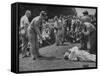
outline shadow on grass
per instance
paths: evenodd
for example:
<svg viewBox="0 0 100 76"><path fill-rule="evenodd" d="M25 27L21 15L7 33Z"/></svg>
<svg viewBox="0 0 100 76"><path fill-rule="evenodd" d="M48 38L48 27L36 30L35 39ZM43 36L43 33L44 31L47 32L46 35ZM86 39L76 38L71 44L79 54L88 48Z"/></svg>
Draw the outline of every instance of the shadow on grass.
<svg viewBox="0 0 100 76"><path fill-rule="evenodd" d="M61 60L63 58L57 58L52 56L50 57L43 57L37 59L39 60Z"/></svg>

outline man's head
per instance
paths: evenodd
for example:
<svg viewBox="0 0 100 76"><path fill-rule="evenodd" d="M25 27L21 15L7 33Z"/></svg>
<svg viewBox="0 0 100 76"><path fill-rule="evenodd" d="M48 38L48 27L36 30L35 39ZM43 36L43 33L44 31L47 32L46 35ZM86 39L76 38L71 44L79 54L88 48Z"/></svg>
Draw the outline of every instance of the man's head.
<svg viewBox="0 0 100 76"><path fill-rule="evenodd" d="M60 15L59 19L62 20L63 16L64 15Z"/></svg>
<svg viewBox="0 0 100 76"><path fill-rule="evenodd" d="M56 15L54 18L54 21L57 21L58 19L58 17Z"/></svg>
<svg viewBox="0 0 100 76"><path fill-rule="evenodd" d="M69 52L77 51L80 49L76 46L75 46L67 50L71 51Z"/></svg>
<svg viewBox="0 0 100 76"><path fill-rule="evenodd" d="M73 46L75 47L70 48L65 52L64 57L65 60L71 59L70 55L73 54L75 54L75 52L78 52L79 48L77 46Z"/></svg>
<svg viewBox="0 0 100 76"><path fill-rule="evenodd" d="M45 11L41 11L40 13L40 17L43 19L47 19L47 13Z"/></svg>
<svg viewBox="0 0 100 76"><path fill-rule="evenodd" d="M83 13L83 15L88 15L88 11L86 9Z"/></svg>
<svg viewBox="0 0 100 76"><path fill-rule="evenodd" d="M31 15L31 11L27 10L26 9L25 15L29 18Z"/></svg>

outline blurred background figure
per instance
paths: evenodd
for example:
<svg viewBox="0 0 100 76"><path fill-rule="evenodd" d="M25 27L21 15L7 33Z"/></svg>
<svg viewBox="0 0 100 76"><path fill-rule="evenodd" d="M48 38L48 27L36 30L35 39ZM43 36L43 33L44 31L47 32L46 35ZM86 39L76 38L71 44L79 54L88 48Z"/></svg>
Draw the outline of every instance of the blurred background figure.
<svg viewBox="0 0 100 76"><path fill-rule="evenodd" d="M83 32L84 36L82 40L83 40L82 42L83 46L82 44L82 49L88 50L90 53L96 53L96 30L95 26L91 23L91 17L89 17L88 11L84 11L83 14L85 15L81 17L81 21L83 22L84 28L82 32Z"/></svg>
<svg viewBox="0 0 100 76"><path fill-rule="evenodd" d="M31 17L31 11L27 10L26 11L24 15L24 16L21 17L20 22L20 29L19 27L21 37L22 45L21 44L22 50L22 56L23 58L27 56L27 51L28 43L27 30L28 27L30 23L29 20L30 15Z"/></svg>

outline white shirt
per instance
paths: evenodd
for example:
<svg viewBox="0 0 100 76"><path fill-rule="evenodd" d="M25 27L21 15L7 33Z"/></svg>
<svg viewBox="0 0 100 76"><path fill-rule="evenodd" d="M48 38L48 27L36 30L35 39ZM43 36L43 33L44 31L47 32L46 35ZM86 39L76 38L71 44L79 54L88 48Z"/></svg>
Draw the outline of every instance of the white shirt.
<svg viewBox="0 0 100 76"><path fill-rule="evenodd" d="M27 16L25 14L23 17L22 15L20 22L20 26L21 28L26 26L29 25L29 21Z"/></svg>
<svg viewBox="0 0 100 76"><path fill-rule="evenodd" d="M23 17L22 15L20 22L21 34L25 34L25 32L27 29L29 25L29 21L27 16L25 14Z"/></svg>

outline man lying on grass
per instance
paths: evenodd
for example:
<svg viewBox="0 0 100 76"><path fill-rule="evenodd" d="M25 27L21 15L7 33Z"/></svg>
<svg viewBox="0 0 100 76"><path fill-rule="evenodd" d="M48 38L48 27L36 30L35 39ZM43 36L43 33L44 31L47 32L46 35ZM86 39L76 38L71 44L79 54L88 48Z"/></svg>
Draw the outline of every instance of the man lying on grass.
<svg viewBox="0 0 100 76"><path fill-rule="evenodd" d="M68 50L64 55L64 59L69 60L82 61L91 61L96 62L96 55L88 53L86 50L79 50L79 49L76 45L75 47L68 49Z"/></svg>

